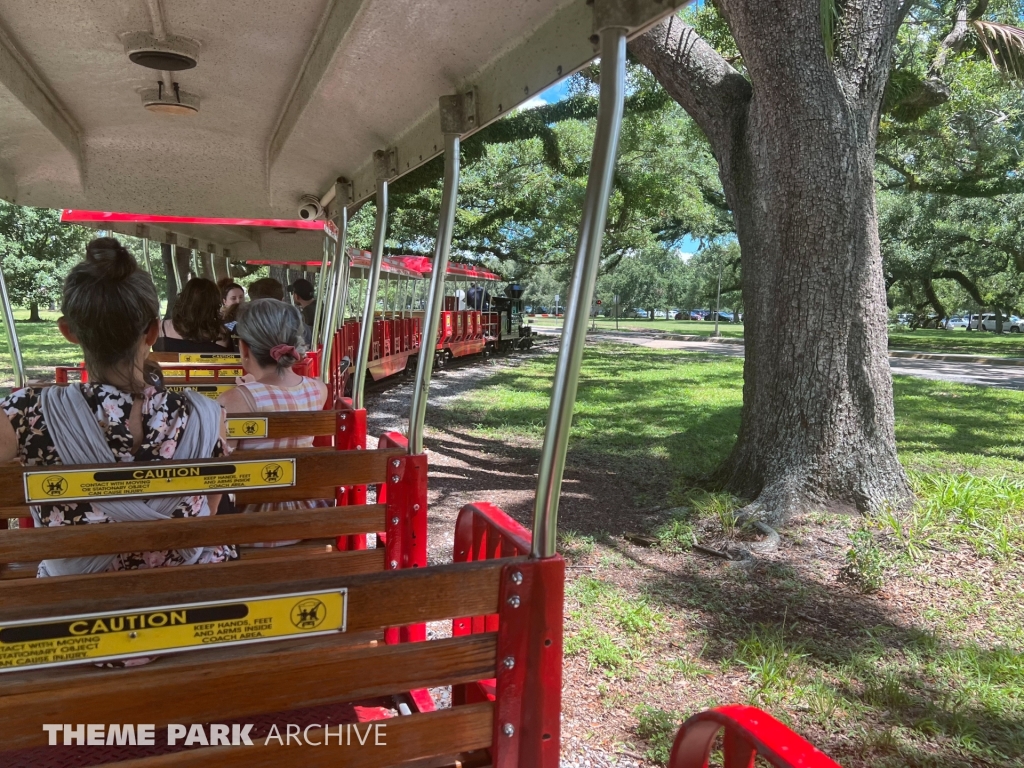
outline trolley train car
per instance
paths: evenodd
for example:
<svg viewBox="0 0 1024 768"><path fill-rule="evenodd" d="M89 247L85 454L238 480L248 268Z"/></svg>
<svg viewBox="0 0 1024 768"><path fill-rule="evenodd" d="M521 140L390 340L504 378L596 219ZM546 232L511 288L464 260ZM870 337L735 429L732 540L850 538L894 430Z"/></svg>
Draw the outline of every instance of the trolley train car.
<svg viewBox="0 0 1024 768"><path fill-rule="evenodd" d="M322 234L313 254L292 253L301 262L321 261L315 343L317 374L333 384L332 410L293 414L255 413L274 434L316 434L333 444L311 449L255 451L246 457L159 461L124 482L125 464L0 465L0 504L8 520L55 496L106 502L169 492L158 483L173 479L175 493L234 494L244 503L334 498L330 508L0 531L0 643L0 765L121 764L135 766L474 766L555 768L560 761L564 563L556 551L558 501L622 120L627 41L676 9L679 0L420 0L317 0L187 3L176 0L97 0L54 7L39 0L0 1L0 195L17 203L83 210L147 211L156 216L193 218L189 243L214 269L223 257L257 259L277 241L297 243L295 213ZM444 297L459 181L461 141L590 61L601 56L599 113L562 341L552 386L531 531L483 499L460 510L452 564L427 565L425 543L429 470L422 430L439 340L443 354L486 349L489 338L521 342L516 305L487 307L510 322L496 334L484 328L484 308L464 309ZM419 343L435 353L417 355L407 434L386 433L371 451L365 441L364 387L372 355L405 348L406 330L377 317L390 182L437 156L444 158L444 185L432 268L424 288ZM704 767L716 735L724 729L724 764L749 767L758 754L776 767L834 768L836 764L765 712L724 703L682 723L671 754L670 768ZM313 542L223 563L64 576L56 583L11 572L13 562L271 540L285 537ZM349 212L374 196L376 223L362 294L358 343L341 342L354 262L346 245ZM19 387L25 380L10 303L0 274L0 302ZM297 741L241 738L268 723L298 727ZM438 710L425 688L452 685L452 706ZM344 397L336 370L353 353L351 398ZM451 620L451 637L426 640L424 623ZM341 546L372 533L383 534L379 549ZM157 657L152 663L126 668L96 668L111 661ZM381 488L372 506L351 489ZM146 235L160 241L156 218Z"/></svg>

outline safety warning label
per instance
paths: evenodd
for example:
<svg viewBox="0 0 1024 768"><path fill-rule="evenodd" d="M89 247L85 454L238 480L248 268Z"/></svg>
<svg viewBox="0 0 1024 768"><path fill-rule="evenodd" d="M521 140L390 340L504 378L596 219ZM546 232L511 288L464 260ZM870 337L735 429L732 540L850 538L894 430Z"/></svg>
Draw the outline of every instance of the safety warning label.
<svg viewBox="0 0 1024 768"><path fill-rule="evenodd" d="M220 490L253 489L288 486L294 485L296 480L295 459L278 459L270 461L242 461L170 466L137 464L124 469L60 471L59 467L52 467L48 470L28 472L24 475L26 501L30 503L63 502L127 496L157 496L212 492Z"/></svg>
<svg viewBox="0 0 1024 768"><path fill-rule="evenodd" d="M266 437L268 433L268 418L226 418L226 424L227 436L230 438L247 438Z"/></svg>
<svg viewBox="0 0 1024 768"><path fill-rule="evenodd" d="M240 368L204 368L188 367L187 372L189 378L213 378L218 375L222 379L230 380L231 377L239 377L244 375L245 371ZM185 378L186 368L176 368L173 364L161 367L165 378Z"/></svg>
<svg viewBox="0 0 1024 768"><path fill-rule="evenodd" d="M222 364L240 363L240 355L236 354L204 353L179 353L179 363L199 363Z"/></svg>
<svg viewBox="0 0 1024 768"><path fill-rule="evenodd" d="M98 613L0 624L0 671L30 667L59 666L88 660L123 658L159 652L174 652L203 646L251 643L285 637L345 631L347 589L326 592L302 593L224 602L188 604L134 611Z"/></svg>

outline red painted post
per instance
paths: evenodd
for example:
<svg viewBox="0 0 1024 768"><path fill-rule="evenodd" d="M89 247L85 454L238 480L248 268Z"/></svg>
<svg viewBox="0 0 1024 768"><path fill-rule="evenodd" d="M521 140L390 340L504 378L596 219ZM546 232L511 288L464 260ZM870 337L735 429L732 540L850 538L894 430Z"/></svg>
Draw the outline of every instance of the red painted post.
<svg viewBox="0 0 1024 768"><path fill-rule="evenodd" d="M557 555L550 558L513 562L503 568L499 602L499 621L497 653L495 714L491 755L493 768L559 768L562 671L562 627L564 592L564 560Z"/></svg>
<svg viewBox="0 0 1024 768"><path fill-rule="evenodd" d="M389 461L384 495L386 507L386 569L427 567L427 476L428 462L425 453L394 458ZM426 628L424 623L400 628L397 639L403 643L426 640ZM393 432L383 434L378 443L379 448L408 448L407 440L403 435ZM394 630L386 630L386 642L396 642Z"/></svg>
<svg viewBox="0 0 1024 768"><path fill-rule="evenodd" d="M354 409L350 398L342 398L339 403L338 422L336 436L336 449L341 450L365 450L367 437L366 414L365 409ZM366 485L356 485L337 490L336 501L337 506L366 504ZM337 549L342 550L366 549L366 534L356 534L338 537L336 543Z"/></svg>

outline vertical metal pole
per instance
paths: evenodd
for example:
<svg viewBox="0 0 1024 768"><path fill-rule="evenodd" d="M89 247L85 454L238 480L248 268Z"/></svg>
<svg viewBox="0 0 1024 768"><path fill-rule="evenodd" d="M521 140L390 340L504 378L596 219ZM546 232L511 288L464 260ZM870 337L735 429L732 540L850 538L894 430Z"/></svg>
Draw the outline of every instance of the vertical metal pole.
<svg viewBox="0 0 1024 768"><path fill-rule="evenodd" d="M150 257L150 242L148 238L143 238L143 257L145 270L152 276L152 267Z"/></svg>
<svg viewBox="0 0 1024 768"><path fill-rule="evenodd" d="M325 319L325 326L323 330L323 354L321 360L321 373L322 379L326 384L329 380L331 373L330 369L331 355L334 340L341 295L341 284L346 272L342 265L347 261L346 243L348 222L347 215L347 207L339 204L338 219L339 238L337 242L333 244L332 265L332 274L333 282L330 288L330 300L329 311Z"/></svg>
<svg viewBox="0 0 1024 768"><path fill-rule="evenodd" d="M343 252L339 252L339 263L343 270L343 274L341 278L341 292L338 303L338 326L343 325L346 319L349 307L351 271L351 258L347 247ZM346 223L347 221L347 211L346 213Z"/></svg>
<svg viewBox="0 0 1024 768"><path fill-rule="evenodd" d="M566 455L588 322L587 311L596 283L622 119L625 85L626 29L609 28L600 31L601 65L600 98L595 138L573 274L566 302L567 306L540 463L532 543L531 557L549 557L555 554L557 541L557 513Z"/></svg>
<svg viewBox="0 0 1024 768"><path fill-rule="evenodd" d="M176 285L176 296L182 292L184 285L179 264L177 250L177 246L172 246L171 255L172 266Z"/></svg>
<svg viewBox="0 0 1024 768"><path fill-rule="evenodd" d="M712 337L720 337L719 325L720 317L720 308L721 288L723 264L720 253L720 267L718 279L718 290L717 288L715 327Z"/></svg>
<svg viewBox="0 0 1024 768"><path fill-rule="evenodd" d="M376 220L371 255L371 264L368 279L360 333L360 341L353 376L352 402L355 409L363 409L363 392L371 344L378 287L385 239L388 208L388 181L384 178L378 178L376 196Z"/></svg>
<svg viewBox="0 0 1024 768"><path fill-rule="evenodd" d="M423 433L427 400L432 372L441 310L444 302L444 286L456 209L460 167L460 135L445 133L445 172L438 231L423 325L421 329L420 349L410 415L409 442L409 453L413 455L423 453Z"/></svg>
<svg viewBox="0 0 1024 768"><path fill-rule="evenodd" d="M319 344L322 348L321 330L324 323L323 319L329 312L330 297L326 293L326 287L329 283L328 274L335 266L336 259L331 259L330 237L325 230L323 237L322 259L318 277L316 294L317 306L314 316L314 324L311 344L315 346Z"/></svg>
<svg viewBox="0 0 1024 768"><path fill-rule="evenodd" d="M6 333L12 362L14 381L14 391L23 388L26 383L26 377L24 363L14 322L14 316L2 270L0 270L0 301L2 305Z"/></svg>
<svg viewBox="0 0 1024 768"><path fill-rule="evenodd" d="M227 278L232 279L233 277L231 269L231 264L230 257L227 255L224 256L225 262L225 273Z"/></svg>

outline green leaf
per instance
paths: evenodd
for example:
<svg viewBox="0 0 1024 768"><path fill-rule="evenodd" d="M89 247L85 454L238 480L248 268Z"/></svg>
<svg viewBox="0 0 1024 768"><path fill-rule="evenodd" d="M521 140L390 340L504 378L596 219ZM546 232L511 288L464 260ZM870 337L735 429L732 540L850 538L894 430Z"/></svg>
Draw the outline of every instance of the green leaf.
<svg viewBox="0 0 1024 768"><path fill-rule="evenodd" d="M839 18L839 0L820 0L820 15L822 38L827 58L831 61L835 56L836 40Z"/></svg>

